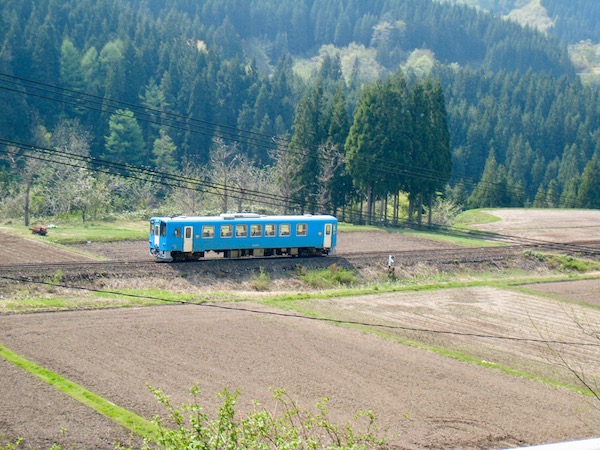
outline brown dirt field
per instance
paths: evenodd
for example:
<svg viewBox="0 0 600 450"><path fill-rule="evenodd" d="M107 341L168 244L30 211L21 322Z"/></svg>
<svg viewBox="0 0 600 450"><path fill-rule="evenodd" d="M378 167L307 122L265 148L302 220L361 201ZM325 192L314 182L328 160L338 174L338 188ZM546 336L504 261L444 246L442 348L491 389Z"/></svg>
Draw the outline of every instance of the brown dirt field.
<svg viewBox="0 0 600 450"><path fill-rule="evenodd" d="M252 399L272 407L270 388L283 388L304 407L312 407L323 395L331 397L330 410L334 421L345 422L357 409L372 408L378 413L380 426L397 449L484 449L503 448L591 437L600 432L600 413L590 405L591 398L505 373L493 367L504 366L570 383L576 383L553 352L559 350L564 359L591 378L600 377L600 351L597 347L539 343L533 339L590 343L598 343L581 329L596 332L600 311L583 305L512 291L484 287L355 297L309 302L301 305L322 315L359 323L349 328L248 302L11 315L0 315L0 344L120 405L149 419L164 412L145 387L149 384L162 389L177 403L188 401L189 388L199 381L208 410L216 406L215 394L226 387L243 391L238 404L241 411L252 410ZM112 441L129 442L129 432L0 358L0 439L25 437L24 449L46 449L55 441L67 448L113 448ZM589 241L596 232L595 215L567 228L556 228L557 218L545 220L534 210L525 223L522 210L504 218L502 232L553 239L574 242L584 233ZM339 236L338 252L429 250L452 246L409 236L383 233L344 233ZM79 248L113 259L149 259L145 241L118 244L87 244ZM54 247L37 245L3 261L7 264L78 259L84 256L60 252ZM598 280L588 280L587 284L562 286L561 296L593 304ZM452 359L425 348L448 349L486 362L479 365ZM373 333L360 332L360 324L379 324L369 328ZM0 245L17 239L0 235ZM402 344L406 340L420 343L427 348ZM493 339L489 335L511 337L524 340ZM541 292L547 284L528 287ZM551 230L546 233L539 224L544 222Z"/></svg>
<svg viewBox="0 0 600 450"><path fill-rule="evenodd" d="M357 409L372 408L378 412L380 424L397 447L410 449L433 448L477 449L506 447L590 436L594 430L583 424L593 422L594 417L584 399L572 393L440 356L430 352L407 347L379 337L324 322L280 315L277 311L246 302L217 309L206 306L177 306L0 317L0 341L14 351L80 384L113 402L148 418L162 412L146 388L147 384L162 388L177 403L188 400L184 394L194 382L200 382L206 394L208 407L214 406L213 394L225 387L242 390L241 409L249 410L253 398L269 406L269 388L282 387L303 406L309 407L324 395L331 398L330 409L335 420L344 421ZM33 404L34 411L15 406L0 409L1 432L27 437L28 448L45 444L57 434L56 423L68 429L68 443L75 441L84 448L111 448L106 443L123 436L123 431L107 426L105 419L81 412L81 407L60 397L4 362L0 367L3 376L20 379L16 387L21 395L10 397L24 408ZM21 394L33 400L24 402ZM380 312L395 310L388 306ZM48 415L52 420L39 420ZM351 301L357 307L361 301Z"/></svg>
<svg viewBox="0 0 600 450"><path fill-rule="evenodd" d="M600 306L600 279L590 279L586 280L566 281L560 282L527 284L523 286L532 290L554 295L566 299L588 303L596 306Z"/></svg>
<svg viewBox="0 0 600 450"><path fill-rule="evenodd" d="M90 261L92 258L56 246L44 243L34 239L23 238L4 231L0 230L0 247L4 256L0 261L0 265L7 265L31 263L36 264L42 263L65 262Z"/></svg>
<svg viewBox="0 0 600 450"><path fill-rule="evenodd" d="M475 226L478 229L518 237L543 240L551 242L572 243L594 241L600 241L600 210L560 210L538 209L502 209L498 210L486 210L485 213L499 217L500 221Z"/></svg>

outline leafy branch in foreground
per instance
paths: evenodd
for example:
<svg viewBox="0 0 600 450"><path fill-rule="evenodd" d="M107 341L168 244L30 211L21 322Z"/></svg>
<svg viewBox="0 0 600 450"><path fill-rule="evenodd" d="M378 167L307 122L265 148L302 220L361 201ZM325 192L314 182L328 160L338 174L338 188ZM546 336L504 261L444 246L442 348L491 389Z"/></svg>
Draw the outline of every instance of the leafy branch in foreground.
<svg viewBox="0 0 600 450"><path fill-rule="evenodd" d="M172 404L169 397L159 389L148 387L159 402L165 406L168 413L168 419L175 426L167 427L159 416L153 420L160 427L159 439L154 443L146 443L144 449L173 449L190 448L206 450L211 449L286 449L290 450L303 449L383 449L388 448L384 438L376 437L375 414L371 411L358 411L353 419L343 426L333 424L329 418L328 399L324 398L316 404L317 409L315 413L299 408L284 390L275 390L273 396L276 403L274 412L269 412L254 401L254 411L238 418L235 409L239 393L225 389L217 395L222 401L215 418L211 418L197 402L201 391L197 385L190 389L194 402L177 407Z"/></svg>

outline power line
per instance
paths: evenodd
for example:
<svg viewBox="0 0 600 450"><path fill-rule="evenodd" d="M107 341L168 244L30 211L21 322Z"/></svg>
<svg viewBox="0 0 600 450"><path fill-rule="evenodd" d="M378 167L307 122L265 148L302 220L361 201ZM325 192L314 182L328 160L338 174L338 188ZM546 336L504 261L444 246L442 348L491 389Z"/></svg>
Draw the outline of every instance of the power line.
<svg viewBox="0 0 600 450"><path fill-rule="evenodd" d="M6 82L19 86L27 82L27 87L44 92L68 97L77 100L72 102L3 86L0 85L0 89L6 90L84 108L106 113L125 115L117 110L105 109L110 108L124 107L131 108L138 113L148 117L135 117L140 121L188 132L196 133L208 136L219 135L224 139L271 150L277 149L276 142L280 142L285 145L288 152L297 155L307 150L304 146L294 144L288 140L279 137L274 143L275 137L268 135L190 117L183 116L178 114L83 92L76 90L15 76L0 72L1 81ZM436 182L446 178L438 171L431 169L412 166L377 158L370 160L364 158L358 160L358 164L364 164L366 168L388 174L428 180ZM514 195L516 191L522 191L515 187L504 186L493 182L464 177L458 182L468 187L473 187L480 183L490 186L497 192ZM81 98L87 98L86 102L100 106L94 107L80 103ZM168 119L170 123L164 123L161 118L166 116L173 119ZM153 119L152 114L157 114L160 120ZM190 127L190 122L198 125ZM253 137L243 137L248 135Z"/></svg>
<svg viewBox="0 0 600 450"><path fill-rule="evenodd" d="M218 135L224 139L272 150L276 149L278 144L284 145L287 152L298 155L306 149L285 139L237 128L214 122L206 121L132 103L121 101L55 85L15 76L0 72L0 81L6 83L72 99L73 101L37 94L24 90L12 88L0 85L0 89L41 98L70 105L74 107L83 107L91 110L119 115L126 115L126 113L114 108L133 108L138 115L137 119L143 122L166 127L182 131L196 133L208 136ZM368 160L364 158L362 162L366 168L383 173L436 182L440 180L438 172L432 169L422 168L401 164L397 162L378 159ZM462 177L456 184L471 187L479 185L489 186L494 192L512 195L520 193L524 195L533 195L533 191L526 193L523 189L516 187L483 180L477 180L467 177ZM293 202L301 207L305 206L309 201L302 202L297 200ZM82 98L86 103L81 103ZM568 200L563 194L564 200Z"/></svg>
<svg viewBox="0 0 600 450"><path fill-rule="evenodd" d="M17 148L27 152L26 157L37 160L77 168L158 184L170 187L185 189L212 194L218 194L222 191L227 191L234 198L250 201L254 200L270 206L279 207L294 207L303 208L307 203L264 192L211 182L205 179L201 180L194 178L127 164L113 162L93 157L60 150L25 144L15 141L0 138L0 145ZM590 247L586 247L576 244L567 244L556 242L484 232L467 232L463 229L451 226L435 228L440 232L458 233L469 237L516 242L520 244L531 245L552 246L563 250L583 252L598 254L598 250ZM348 208L352 214L361 214L372 221L377 219L376 213L370 216L362 211L356 209ZM397 225L421 228L406 220L400 220ZM4 149L0 148L0 153L15 155L9 148Z"/></svg>
<svg viewBox="0 0 600 450"><path fill-rule="evenodd" d="M280 312L243 308L238 306L230 307L220 304L204 302L197 303L184 300L174 300L155 296L132 294L115 291L104 290L56 283L48 281L34 281L29 279L4 276L0 276L0 279L24 283L46 285L68 289L104 294L116 295L130 298L154 300L168 303L213 308L224 310L279 317L331 323L339 325L348 325L388 329L430 334L486 339L543 344L584 347L600 347L600 343L581 342L528 338L478 333L472 333L412 327L405 326L363 322L308 316L297 314L289 314Z"/></svg>
<svg viewBox="0 0 600 450"><path fill-rule="evenodd" d="M283 197L250 189L244 189L233 186L227 186L205 180L201 180L181 175L173 174L127 164L117 163L89 156L78 155L74 153L25 144L0 138L0 144L17 148L33 154L26 155L26 157L47 162L55 163L76 168L82 168L98 172L160 184L171 187L175 187L210 193L214 193L220 190L225 190L230 193L239 195L241 199L249 199L260 200L266 204L273 206L284 206L290 203L297 206L303 206L303 203L287 199ZM2 153L12 153L7 149L0 149Z"/></svg>

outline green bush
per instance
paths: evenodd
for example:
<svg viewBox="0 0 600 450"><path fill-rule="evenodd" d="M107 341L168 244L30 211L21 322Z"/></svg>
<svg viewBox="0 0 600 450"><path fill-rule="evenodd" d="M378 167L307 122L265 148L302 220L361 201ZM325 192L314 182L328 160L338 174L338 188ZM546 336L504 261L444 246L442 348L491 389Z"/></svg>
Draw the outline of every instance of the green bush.
<svg viewBox="0 0 600 450"><path fill-rule="evenodd" d="M535 259L541 262L545 262L551 268L557 268L561 270L572 270L580 272L585 272L591 270L596 270L600 269L600 265L598 262L574 257L570 255L560 255L543 253L531 250L528 250L523 253L527 257Z"/></svg>
<svg viewBox="0 0 600 450"><path fill-rule="evenodd" d="M317 403L317 413L300 409L284 390L276 390L274 394L276 414L261 408L257 402L254 403L254 411L239 418L235 408L239 393L225 389L217 396L223 401L214 418L210 417L197 402L201 390L195 385L190 391L194 400L191 404L178 407L173 406L168 396L159 389L149 387L157 400L168 409L168 421L174 423L175 427L163 427L163 419L155 418L154 422L160 427L160 435L157 443L146 443L144 449L224 449L286 449L290 450L303 449L381 449L388 448L384 439L376 436L375 416L372 411L359 411L352 420L344 426L332 424L328 416L327 398Z"/></svg>
<svg viewBox="0 0 600 450"><path fill-rule="evenodd" d="M266 291L269 289L269 285L271 280L270 275L266 272L264 268L261 267L258 274L254 274L252 277L251 284L253 288L257 291Z"/></svg>
<svg viewBox="0 0 600 450"><path fill-rule="evenodd" d="M358 278L354 272L350 270L338 267L335 263L326 269L314 270L309 271L303 270L298 270L299 277L306 283L315 288L332 288L344 285L351 285L358 282Z"/></svg>
<svg viewBox="0 0 600 450"><path fill-rule="evenodd" d="M581 260L569 255L554 255L552 259L561 266L561 268L568 270L573 270L581 272L589 271L589 266L585 261Z"/></svg>

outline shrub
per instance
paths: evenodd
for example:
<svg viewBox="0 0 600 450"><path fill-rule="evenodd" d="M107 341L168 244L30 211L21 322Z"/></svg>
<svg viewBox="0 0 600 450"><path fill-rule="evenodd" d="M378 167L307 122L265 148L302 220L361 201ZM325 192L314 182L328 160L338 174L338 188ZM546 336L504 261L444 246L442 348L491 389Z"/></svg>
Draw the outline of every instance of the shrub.
<svg viewBox="0 0 600 450"><path fill-rule="evenodd" d="M254 401L254 411L239 418L235 408L239 393L225 389L217 396L223 401L214 418L209 417L198 403L199 387L195 386L190 390L194 401L190 404L179 407L173 406L168 396L159 389L149 388L159 402L166 407L170 419L176 427L164 428L160 418L153 419L160 429L160 435L157 443L147 443L144 449L178 449L183 448L206 449L290 449L387 449L385 439L376 436L375 416L372 411L359 411L352 420L344 426L335 425L330 420L327 406L328 402L327 398L317 403L317 413L300 409L284 390L274 390L275 411L280 411L278 415L261 408L258 403Z"/></svg>
<svg viewBox="0 0 600 450"><path fill-rule="evenodd" d="M351 285L358 282L358 279L356 275L353 271L338 267L335 263L326 269L299 272L299 275L302 280L311 286L317 288L331 288L343 285Z"/></svg>
<svg viewBox="0 0 600 450"><path fill-rule="evenodd" d="M574 257L570 255L559 255L543 253L531 250L528 250L523 253L527 257L536 259L541 262L546 262L550 268L558 268L562 270L572 270L581 272L585 272L589 270L595 270L600 269L600 264L595 261L587 260Z"/></svg>
<svg viewBox="0 0 600 450"><path fill-rule="evenodd" d="M269 285L271 280L270 276L263 267L260 267L258 274L253 274L251 282L252 287L257 291L265 291L269 289Z"/></svg>

